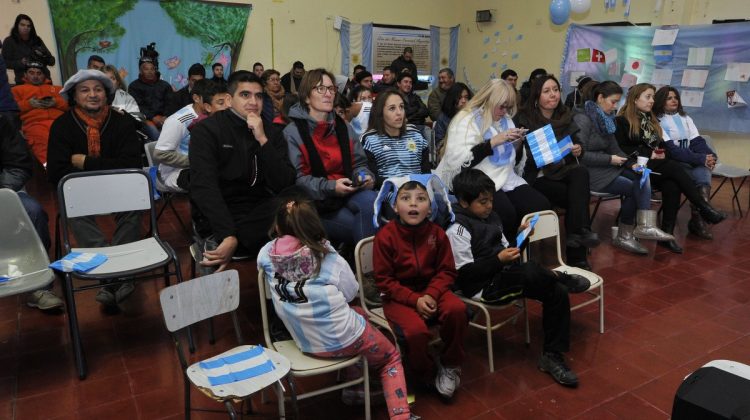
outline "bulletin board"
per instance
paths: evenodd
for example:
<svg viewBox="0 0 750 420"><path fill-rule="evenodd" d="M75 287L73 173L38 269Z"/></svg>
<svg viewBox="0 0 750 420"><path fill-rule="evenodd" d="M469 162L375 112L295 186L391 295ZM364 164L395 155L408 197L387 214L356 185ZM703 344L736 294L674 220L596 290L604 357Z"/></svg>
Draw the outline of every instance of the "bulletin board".
<svg viewBox="0 0 750 420"><path fill-rule="evenodd" d="M665 85L674 86L680 91L684 109L693 119L699 130L723 132L750 133L750 86L747 82L750 78L750 22L725 24L661 27L611 27L570 25L568 32L562 60L560 81L566 93L572 91L577 76L585 74L597 80L613 80L621 84L625 90L635 83L652 83L658 88Z"/></svg>

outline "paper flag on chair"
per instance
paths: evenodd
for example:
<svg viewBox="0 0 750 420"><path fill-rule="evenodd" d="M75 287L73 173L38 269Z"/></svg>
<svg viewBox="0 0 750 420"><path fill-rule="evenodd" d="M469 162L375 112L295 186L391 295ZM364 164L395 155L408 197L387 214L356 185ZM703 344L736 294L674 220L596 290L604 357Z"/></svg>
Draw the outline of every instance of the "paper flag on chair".
<svg viewBox="0 0 750 420"><path fill-rule="evenodd" d="M572 150L572 144L569 136L567 136L559 142L556 139L551 124L545 126L526 135L526 140L529 145L533 157L537 167L540 168L549 164L554 163L559 161Z"/></svg>
<svg viewBox="0 0 750 420"><path fill-rule="evenodd" d="M98 253L91 253L71 252L61 259L54 262L49 265L50 268L64 272L87 272L101 265L109 259L106 255Z"/></svg>

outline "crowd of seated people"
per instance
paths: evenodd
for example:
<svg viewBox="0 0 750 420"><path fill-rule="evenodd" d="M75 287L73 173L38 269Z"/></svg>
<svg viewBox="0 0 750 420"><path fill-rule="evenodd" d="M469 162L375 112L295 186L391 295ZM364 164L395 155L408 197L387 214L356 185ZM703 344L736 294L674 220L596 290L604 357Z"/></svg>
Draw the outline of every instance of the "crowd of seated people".
<svg viewBox="0 0 750 420"><path fill-rule="evenodd" d="M590 191L623 195L619 228L612 245L637 254L649 253L639 240L654 239L674 253L683 252L674 235L681 194L691 202L690 234L710 240L710 227L727 217L709 204L710 176L717 158L683 110L676 88L637 84L628 90L623 107L616 111L624 90L613 81L580 80L570 107L564 103L559 81L543 69L536 69L518 92L516 72L508 70L476 91L457 81L452 68L441 69L426 106L414 89L418 77L412 49L407 47L374 84L373 74L360 64L339 90L336 76L322 67L308 71L297 60L286 75L256 62L251 70L234 70L225 81L221 63L214 63L210 80L202 63L190 66L188 84L176 92L158 74L158 54L150 48L140 55L138 78L127 87L116 67L95 56L62 86L52 86L43 72L50 63L15 57L12 66L22 83L12 89L0 73L1 186L18 190L48 248L47 216L22 189L31 167L19 129L52 184L71 172L141 167L142 146L136 131L143 127L157 141L155 155L162 181L172 189L188 192L196 232L207 241L197 259L202 266L224 271L240 248L256 259L260 270L265 270L276 289L315 278L304 287L332 286L336 292L314 305L335 302L341 324L329 327L338 334L305 349L321 357L360 353L351 338L375 334L359 312L345 308L357 291L350 266L352 249L363 239L374 236L375 280L382 296L385 315L407 343L405 371L449 399L459 389L467 321L465 304L453 293L458 290L492 304L508 303L509 296L535 298L543 303L544 346L537 365L564 386L576 386L579 381L562 356L570 347L570 294L586 291L591 284L584 277L553 272L533 262L522 263L516 237L523 215L556 207L563 209L567 264L594 271L586 257L601 242L589 219ZM380 369L391 418L410 418L404 378L388 375L389 369L403 370L382 336L368 336L364 342L386 353L370 363ZM129 242L141 237L141 212L115 214L115 235L108 241L90 217L71 222L78 244L92 247ZM525 134L549 125L557 139L572 138L571 153L559 162L543 165L535 162ZM456 221L443 226L431 220L436 187L421 177L438 177L455 200ZM398 186L388 199L390 222L379 228L375 222L377 191L389 179ZM100 289L95 299L107 307L121 303L135 291L133 282ZM300 291L293 286L283 297L273 295L274 305L291 332L315 324L288 316L289 295ZM12 32L13 42L40 45L29 19L20 16ZM63 301L47 289L31 293L28 304L45 310L62 307ZM428 355L429 328L437 323L445 346L438 356ZM662 221L659 227L650 202L651 185L662 190ZM430 162L430 145L423 132L431 124L438 140L438 162ZM641 183L645 168L659 173ZM20 115L21 127L15 127L14 113Z"/></svg>

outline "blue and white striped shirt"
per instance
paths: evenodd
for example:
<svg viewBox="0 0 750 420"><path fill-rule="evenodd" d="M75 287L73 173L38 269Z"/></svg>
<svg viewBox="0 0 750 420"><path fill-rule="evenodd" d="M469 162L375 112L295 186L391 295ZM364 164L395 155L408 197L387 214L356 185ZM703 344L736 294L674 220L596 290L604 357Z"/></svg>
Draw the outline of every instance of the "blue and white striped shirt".
<svg viewBox="0 0 750 420"><path fill-rule="evenodd" d="M404 135L400 137L393 137L383 134L379 134L374 130L369 130L363 134L362 139L364 150L374 155L379 177L384 178L403 176L421 173L421 166L423 153L428 148L428 144L420 132L414 125L408 124Z"/></svg>

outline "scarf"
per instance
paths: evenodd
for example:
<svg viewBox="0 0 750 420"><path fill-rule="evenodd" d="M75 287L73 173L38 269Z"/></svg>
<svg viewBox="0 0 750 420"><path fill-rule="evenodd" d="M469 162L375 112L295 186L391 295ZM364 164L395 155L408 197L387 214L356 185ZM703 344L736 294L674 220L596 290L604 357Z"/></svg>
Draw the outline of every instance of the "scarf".
<svg viewBox="0 0 750 420"><path fill-rule="evenodd" d="M266 93L268 94L272 101L274 109L275 116L279 116L283 108L283 101L285 97L285 90L283 86L279 85L279 91L274 92L266 88Z"/></svg>
<svg viewBox="0 0 750 420"><path fill-rule="evenodd" d="M657 147L660 140L658 133L651 119L651 114L637 111L638 118L640 119L640 127L643 133L643 139L649 147L653 149Z"/></svg>
<svg viewBox="0 0 750 420"><path fill-rule="evenodd" d="M101 134L100 130L106 119L109 114L109 105L104 105L98 113L93 116L85 112L80 107L75 106L74 111L77 117L81 119L86 126L86 131L88 147L88 151L87 155L94 157L99 157L101 150Z"/></svg>
<svg viewBox="0 0 750 420"><path fill-rule="evenodd" d="M489 157L489 161L496 166L503 166L509 163L514 150L512 143L506 142L493 147L493 154ZM505 116L503 117L496 123L500 125L499 131L495 124L489 126L489 127L482 135L484 141L489 142L495 135L508 130L508 122ZM476 125L480 131L483 126L482 109L475 109L472 113Z"/></svg>
<svg viewBox="0 0 750 420"><path fill-rule="evenodd" d="M615 117L615 113L607 114L593 101L586 101L584 105L584 112L595 124L596 128L600 135L614 134L616 130L616 126L614 121Z"/></svg>

